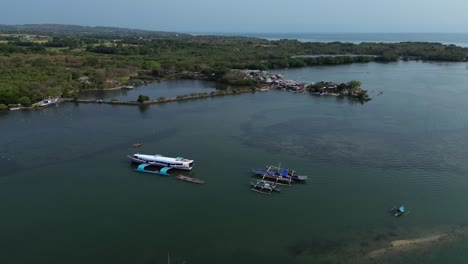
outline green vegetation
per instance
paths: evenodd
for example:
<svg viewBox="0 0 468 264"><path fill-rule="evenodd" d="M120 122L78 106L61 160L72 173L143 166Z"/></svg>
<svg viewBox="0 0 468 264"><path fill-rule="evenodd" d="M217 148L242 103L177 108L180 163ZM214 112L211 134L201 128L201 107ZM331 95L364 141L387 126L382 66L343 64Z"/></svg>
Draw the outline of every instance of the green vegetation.
<svg viewBox="0 0 468 264"><path fill-rule="evenodd" d="M24 96L18 99L18 103L22 105L27 107L31 106L32 103L30 98L26 96Z"/></svg>
<svg viewBox="0 0 468 264"><path fill-rule="evenodd" d="M321 81L307 86L307 90L314 94L334 94L344 96L349 96L358 100L362 102L369 101L370 99L367 94L367 91L361 88L362 82L355 80L345 83L337 84L329 82L325 82Z"/></svg>
<svg viewBox="0 0 468 264"><path fill-rule="evenodd" d="M8 106L4 104L1 104L0 102L0 111L2 111L8 109Z"/></svg>
<svg viewBox="0 0 468 264"><path fill-rule="evenodd" d="M256 85L249 79L245 79L229 69L269 69L352 63L364 63L372 61L386 62L400 60L467 61L468 48L432 43L405 42L401 43L364 43L358 44L334 42L330 43L304 43L294 40L271 41L260 39L239 37L193 36L168 32L159 32L99 27L88 27L57 25L30 25L26 26L0 26L0 43L0 103L5 104L19 103L27 105L49 96L76 97L82 90L115 88L131 83L132 77L148 81L174 78L203 79L243 86Z"/></svg>
<svg viewBox="0 0 468 264"><path fill-rule="evenodd" d="M149 101L150 99L148 96L144 95L139 95L138 99L136 100L140 103L142 103L146 101Z"/></svg>

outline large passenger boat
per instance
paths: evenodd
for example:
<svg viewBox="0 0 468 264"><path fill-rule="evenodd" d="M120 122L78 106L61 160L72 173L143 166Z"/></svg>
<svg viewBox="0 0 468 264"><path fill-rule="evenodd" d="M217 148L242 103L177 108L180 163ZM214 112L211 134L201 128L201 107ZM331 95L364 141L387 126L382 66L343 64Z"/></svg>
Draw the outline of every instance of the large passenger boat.
<svg viewBox="0 0 468 264"><path fill-rule="evenodd" d="M192 170L194 161L189 159L186 159L182 157L175 157L177 158L170 157L166 157L162 155L158 154L154 155L141 154L137 153L132 155L127 156L132 162L140 164L144 163L164 167L169 167L182 170Z"/></svg>

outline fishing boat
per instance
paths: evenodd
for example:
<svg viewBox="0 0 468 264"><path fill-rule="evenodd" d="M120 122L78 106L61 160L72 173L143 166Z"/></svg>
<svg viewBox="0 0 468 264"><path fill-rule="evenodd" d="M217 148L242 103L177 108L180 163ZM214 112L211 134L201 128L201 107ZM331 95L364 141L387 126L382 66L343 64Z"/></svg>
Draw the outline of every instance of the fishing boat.
<svg viewBox="0 0 468 264"><path fill-rule="evenodd" d="M194 178L180 174L180 175L175 176L175 178L180 180L189 182L197 184L202 184L206 183L202 180Z"/></svg>
<svg viewBox="0 0 468 264"><path fill-rule="evenodd" d="M269 194L274 191L279 192L281 191L277 184L272 183L265 181L255 181L250 183L251 187L251 190L257 192L265 194Z"/></svg>
<svg viewBox="0 0 468 264"><path fill-rule="evenodd" d="M37 106L41 107L45 107L59 103L60 99L61 98L57 97L55 98L51 98L45 99L37 103Z"/></svg>
<svg viewBox="0 0 468 264"><path fill-rule="evenodd" d="M134 170L138 172L139 172L155 174L159 175L170 176L167 171L173 168L169 167L165 167L158 169L160 168L153 166L155 165L147 164L141 164Z"/></svg>
<svg viewBox="0 0 468 264"><path fill-rule="evenodd" d="M303 176L297 175L296 171L274 166L268 166L266 167L268 168L264 169L253 168L252 171L256 174L260 176L265 180L266 179L272 180L278 182L278 183L289 184L293 182L304 182L307 180L308 176Z"/></svg>
<svg viewBox="0 0 468 264"><path fill-rule="evenodd" d="M390 210L395 217L405 216L409 214L411 212L407 210L405 210L405 206L403 205L399 205L401 206L395 206Z"/></svg>
<svg viewBox="0 0 468 264"><path fill-rule="evenodd" d="M135 144L131 145L134 147L139 147L143 145L142 143L137 143Z"/></svg>
<svg viewBox="0 0 468 264"><path fill-rule="evenodd" d="M149 164L157 166L165 167L169 167L181 170L192 170L193 166L194 160L186 159L182 157L178 157L174 158L170 157L166 157L159 154L153 155L141 154L137 153L130 156L130 155L126 156L134 163L141 164Z"/></svg>

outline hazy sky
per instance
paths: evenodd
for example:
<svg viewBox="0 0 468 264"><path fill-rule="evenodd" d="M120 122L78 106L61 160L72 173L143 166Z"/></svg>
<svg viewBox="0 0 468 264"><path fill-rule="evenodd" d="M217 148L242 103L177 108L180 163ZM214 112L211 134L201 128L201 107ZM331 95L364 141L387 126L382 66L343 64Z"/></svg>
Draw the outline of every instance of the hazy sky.
<svg viewBox="0 0 468 264"><path fill-rule="evenodd" d="M97 26L113 26L156 30L188 32L356 32L468 32L468 0L299 0L133 0L1 0L0 11L0 24L52 23Z"/></svg>

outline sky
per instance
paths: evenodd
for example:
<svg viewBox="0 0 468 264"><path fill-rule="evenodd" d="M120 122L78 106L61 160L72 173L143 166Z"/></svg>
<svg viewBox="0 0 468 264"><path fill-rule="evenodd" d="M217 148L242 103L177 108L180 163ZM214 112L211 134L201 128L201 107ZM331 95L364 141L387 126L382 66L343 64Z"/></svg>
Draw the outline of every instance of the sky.
<svg viewBox="0 0 468 264"><path fill-rule="evenodd" d="M213 32L298 33L303 32L326 33L468 33L468 0L321 0L124 0L1 0L0 9L0 24L69 24L91 26L111 26L154 30L198 33Z"/></svg>

